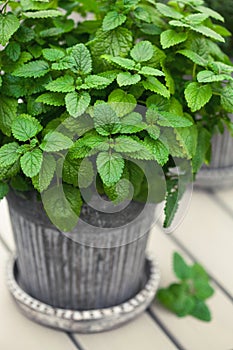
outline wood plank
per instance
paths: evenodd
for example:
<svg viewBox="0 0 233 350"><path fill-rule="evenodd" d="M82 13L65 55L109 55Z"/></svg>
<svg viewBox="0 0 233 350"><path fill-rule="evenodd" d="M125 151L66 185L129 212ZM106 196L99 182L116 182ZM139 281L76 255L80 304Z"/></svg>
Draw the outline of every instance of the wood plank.
<svg viewBox="0 0 233 350"><path fill-rule="evenodd" d="M53 349L60 350L75 350L76 348L66 334L61 332L57 332L38 325L27 319L19 312L10 296L5 283L5 266L9 255L0 243L0 320L1 329L0 336L0 349L5 350L11 350L15 349L20 350L49 350Z"/></svg>
<svg viewBox="0 0 233 350"><path fill-rule="evenodd" d="M131 349L136 350L142 350L142 348L148 350L162 349L171 350L178 349L166 336L151 318L145 313L138 318L132 322L122 327L115 330L103 333L90 335L74 335L78 340L81 345L86 349L91 350L127 350Z"/></svg>
<svg viewBox="0 0 233 350"><path fill-rule="evenodd" d="M153 304L152 309L156 315L156 316L169 331L179 342L185 349L192 350L205 350L209 349L213 350L232 349L233 341L233 305L217 286L213 284L216 291L213 297L209 299L208 304L212 312L213 319L209 324L195 319L189 316L184 318L179 318L163 308L156 302ZM171 240L166 234L155 229L151 235L150 244L150 250L155 253L160 263L161 275L162 275L161 286L166 286L175 281L175 277L172 271L172 256L175 251L180 252L190 263L191 261L187 257ZM231 273L228 276L229 281L232 277ZM192 243L190 243L189 248L192 249ZM204 227L208 230L208 224Z"/></svg>
<svg viewBox="0 0 233 350"><path fill-rule="evenodd" d="M202 192L194 192L193 195L189 211L181 225L176 231L174 235L178 241L188 248L195 257L198 260L205 265L217 281L219 281L230 294L233 295L233 280L232 276L233 256L233 220L225 210L215 202L214 198L207 194Z"/></svg>

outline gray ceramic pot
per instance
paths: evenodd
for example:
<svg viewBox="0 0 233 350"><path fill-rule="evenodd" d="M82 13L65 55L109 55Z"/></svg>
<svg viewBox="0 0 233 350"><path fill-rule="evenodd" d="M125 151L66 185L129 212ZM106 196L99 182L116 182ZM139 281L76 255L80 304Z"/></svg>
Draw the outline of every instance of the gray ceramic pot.
<svg viewBox="0 0 233 350"><path fill-rule="evenodd" d="M8 201L12 225L14 233L18 258L19 282L22 288L33 297L52 306L66 309L89 310L110 307L121 303L133 297L145 284L145 253L148 237L148 230L144 232L145 228L149 228L154 216L154 208L146 212L142 210L142 204L133 202L124 210L123 215L119 213L98 215L98 222L101 227L101 222L118 223L122 224L126 220L136 219L124 229L114 228L106 235L106 231L98 233L98 237L92 232L87 237L87 232L79 232L79 238L78 242L66 236L50 223L45 213L41 202L37 201L35 194L31 194L30 199L24 199L12 192L8 196ZM82 209L82 217L95 218L96 213L87 206ZM91 234L95 242L94 246L83 244L86 238L91 239Z"/></svg>
<svg viewBox="0 0 233 350"><path fill-rule="evenodd" d="M203 166L201 170L197 176L196 182L196 186L206 188L226 187L233 186L233 138L226 129L223 134L218 134L213 137L212 142L212 153L211 162L209 166ZM232 122L233 120L233 116L231 116Z"/></svg>

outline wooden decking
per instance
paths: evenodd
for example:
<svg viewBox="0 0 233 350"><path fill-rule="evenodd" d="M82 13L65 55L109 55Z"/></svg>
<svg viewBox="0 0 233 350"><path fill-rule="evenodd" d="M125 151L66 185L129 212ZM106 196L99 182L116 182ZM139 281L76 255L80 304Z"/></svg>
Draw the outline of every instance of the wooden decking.
<svg viewBox="0 0 233 350"><path fill-rule="evenodd" d="M210 276L216 291L214 296L208 302L213 315L213 322L205 323L189 317L180 319L163 309L155 302L148 311L131 323L111 332L91 335L68 334L48 329L33 323L20 314L9 294L5 284L5 267L7 259L14 249L14 244L11 231L6 203L3 200L0 204L0 330L0 350L7 350L72 350L76 349L83 350L173 350L233 350L233 189L214 192L194 192L192 198L189 210L184 220L175 233L168 235L158 229L154 229L151 235L149 249L158 259L162 275L161 286L165 286L174 280L171 263L172 253L177 250L189 261L197 261L204 265Z"/></svg>

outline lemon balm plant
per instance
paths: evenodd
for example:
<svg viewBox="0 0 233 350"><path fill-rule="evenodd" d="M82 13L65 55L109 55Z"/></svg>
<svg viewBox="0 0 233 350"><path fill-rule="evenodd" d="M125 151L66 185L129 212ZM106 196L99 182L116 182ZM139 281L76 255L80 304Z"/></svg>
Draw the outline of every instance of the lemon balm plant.
<svg viewBox="0 0 233 350"><path fill-rule="evenodd" d="M112 225L114 214L104 217L89 208L88 201L93 185L102 197L108 198L116 205L132 197L134 216L139 215L141 203L166 200L164 227L170 226L187 181L191 181L203 163L209 159L211 135L226 124L231 130L232 126L227 113L233 110L232 72L233 68L229 59L218 46L218 42L224 42L224 35L228 33L221 24L223 18L218 13L203 6L203 1L182 0L172 1L167 5L152 0L90 1L44 1L23 0L0 2L0 41L2 48L0 55L0 197L8 196L16 239L23 287L32 295L55 306L75 308L90 308L110 306L128 299L140 289L145 261L145 252L146 235L137 240L132 238L134 253L139 262L132 264L132 259L121 236L117 244L124 244L123 252L106 254L104 249L90 252L89 246L82 250L78 244L70 243L61 235L57 236L58 230L67 231L73 229L73 218L66 206L68 202L75 216L88 217L93 225L104 227L107 221ZM123 260L115 277L109 270L109 286L102 290L99 286L103 284L102 278L106 277L107 266L112 266L118 254ZM87 268L72 262L69 271L65 270L67 258L74 250L73 259L90 257L92 267ZM47 222L39 200L40 196L44 202L46 211L58 229ZM34 247L35 261L25 250L28 244ZM63 292L60 284L63 279L73 292ZM122 266L132 266L131 283L127 271L122 272ZM125 215L117 216L121 223L131 217L126 210ZM95 265L99 268L100 281L95 282ZM117 295L111 285L121 281ZM61 181L65 198L61 197L58 185ZM39 226L40 220L45 220L48 230ZM57 269L64 271L64 279L53 277L60 276ZM38 250L45 250L45 264ZM191 177L188 171L185 161L191 164ZM30 273L37 277L29 281L27 277ZM90 286L86 289L79 290L79 285ZM97 288L96 297L89 293ZM73 20L74 14L79 14L78 20ZM157 170L159 166L163 171L163 176ZM20 228L24 220L24 233ZM138 221L136 232L141 229ZM105 248L109 246L103 237ZM179 186L181 177L184 183ZM45 274L49 280L44 281ZM132 184L134 189L131 197Z"/></svg>

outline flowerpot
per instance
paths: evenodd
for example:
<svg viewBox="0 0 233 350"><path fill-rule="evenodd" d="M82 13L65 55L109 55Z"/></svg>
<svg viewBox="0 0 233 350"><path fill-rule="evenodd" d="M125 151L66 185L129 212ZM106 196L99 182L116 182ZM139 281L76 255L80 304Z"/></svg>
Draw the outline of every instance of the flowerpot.
<svg viewBox="0 0 233 350"><path fill-rule="evenodd" d="M71 235L66 235L57 229L49 220L40 201L39 202L33 192L28 199L22 198L12 192L7 197L16 246L18 277L19 286L29 295L37 300L53 307L69 310L93 310L107 308L124 303L134 297L145 285L147 281L145 274L146 257L145 253L148 237L148 231L154 218L154 206L150 206L145 212L141 203L131 202L123 213L104 213L98 214L98 225L104 227L108 221L110 227L108 233L106 230L90 233L83 231L78 232L78 239L72 239ZM96 211L85 204L81 214L81 218L90 218L91 225L95 225ZM126 219L129 224L124 226Z"/></svg>
<svg viewBox="0 0 233 350"><path fill-rule="evenodd" d="M212 139L212 155L210 164L208 167L207 165L203 166L197 176L196 182L196 186L202 188L220 188L233 186L233 138L227 129L223 134L214 135ZM231 119L233 120L233 116Z"/></svg>

